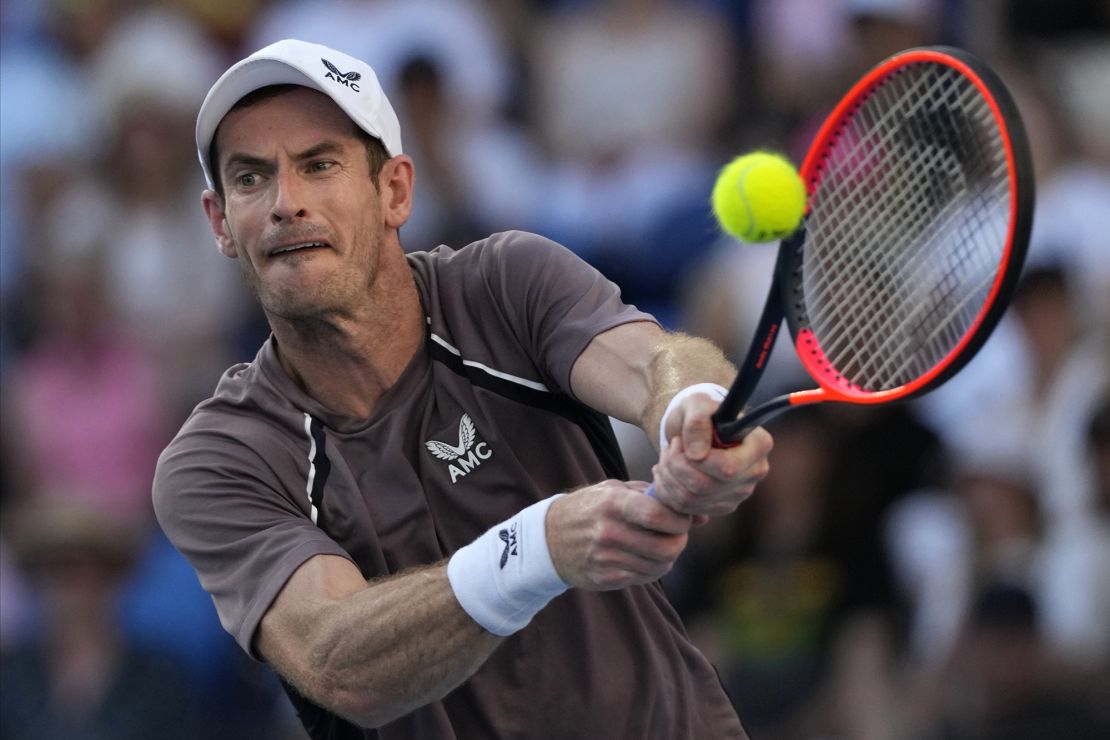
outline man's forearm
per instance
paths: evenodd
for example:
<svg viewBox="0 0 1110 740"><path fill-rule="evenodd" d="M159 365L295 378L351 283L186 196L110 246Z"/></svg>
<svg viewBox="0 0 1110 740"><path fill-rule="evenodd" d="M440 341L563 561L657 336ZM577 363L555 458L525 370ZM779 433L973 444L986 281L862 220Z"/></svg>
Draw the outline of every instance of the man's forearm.
<svg viewBox="0 0 1110 740"><path fill-rule="evenodd" d="M712 382L727 387L735 379L736 369L725 357L721 350L707 340L686 335L670 333L655 345L648 376L649 397L644 409L640 425L651 440L657 443L659 425L667 405L677 392L696 383Z"/></svg>
<svg viewBox="0 0 1110 740"><path fill-rule="evenodd" d="M480 627L460 608L448 580L445 563L372 583L365 588L334 602L325 602L302 616L313 622L291 630L284 624L259 641L259 652L306 697L363 726L379 726L443 696L464 681L487 659L501 640ZM273 639L278 634L286 635L285 639Z"/></svg>

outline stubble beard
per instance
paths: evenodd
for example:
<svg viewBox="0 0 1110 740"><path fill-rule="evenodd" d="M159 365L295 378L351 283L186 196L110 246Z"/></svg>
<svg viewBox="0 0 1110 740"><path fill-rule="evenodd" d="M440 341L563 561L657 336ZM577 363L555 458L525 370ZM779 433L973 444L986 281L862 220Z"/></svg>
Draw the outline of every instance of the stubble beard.
<svg viewBox="0 0 1110 740"><path fill-rule="evenodd" d="M382 243L372 235L364 233L359 238L371 246L364 255L360 264L340 266L336 274L320 278L306 291L289 286L269 286L264 283L253 263L248 259L238 259L240 270L251 293L273 324L274 319L293 324L313 324L333 316L351 313L366 300L378 273ZM284 259L307 261L314 258L310 255L300 256L292 255Z"/></svg>

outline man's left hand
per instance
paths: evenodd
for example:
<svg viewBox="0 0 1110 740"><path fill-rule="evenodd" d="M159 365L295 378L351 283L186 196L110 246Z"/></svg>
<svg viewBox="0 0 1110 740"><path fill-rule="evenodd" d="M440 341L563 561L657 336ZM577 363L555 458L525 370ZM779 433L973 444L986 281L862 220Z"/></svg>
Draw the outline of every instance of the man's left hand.
<svg viewBox="0 0 1110 740"><path fill-rule="evenodd" d="M690 515L718 516L731 513L754 491L756 484L766 476L769 470L768 456L773 444L771 435L761 427L753 430L738 445L726 448L715 447L711 416L719 404L706 394L696 393L681 401L668 416L666 433L669 441L653 471L655 495L675 511Z"/></svg>

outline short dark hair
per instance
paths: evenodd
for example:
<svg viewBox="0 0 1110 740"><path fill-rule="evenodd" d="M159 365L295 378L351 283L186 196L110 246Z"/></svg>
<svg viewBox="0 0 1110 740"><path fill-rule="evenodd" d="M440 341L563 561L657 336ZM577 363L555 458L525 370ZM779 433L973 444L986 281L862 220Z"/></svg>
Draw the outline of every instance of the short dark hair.
<svg viewBox="0 0 1110 740"><path fill-rule="evenodd" d="M363 143L366 150L370 176L376 187L378 186L378 179L383 166L390 156L381 140L369 134L352 121L354 135ZM239 100L228 112L246 108L264 101L292 91L302 86L291 84L280 84L262 87L249 93ZM210 143L208 155L209 169L211 173L215 190L223 199L224 193L221 173L219 167L219 153L217 144L218 140L219 127L218 125Z"/></svg>

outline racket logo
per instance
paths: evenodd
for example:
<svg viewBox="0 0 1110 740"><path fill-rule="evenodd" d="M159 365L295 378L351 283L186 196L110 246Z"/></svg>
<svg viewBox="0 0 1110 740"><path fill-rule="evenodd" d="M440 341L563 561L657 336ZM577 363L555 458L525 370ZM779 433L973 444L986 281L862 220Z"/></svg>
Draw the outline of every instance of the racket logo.
<svg viewBox="0 0 1110 740"><path fill-rule="evenodd" d="M460 478L464 477L491 457L493 453L485 442L476 442L477 436L476 428L469 414L463 414L460 420L458 432L458 444L452 445L442 441L430 440L425 443L427 450L438 459L449 462L448 469L453 485Z"/></svg>
<svg viewBox="0 0 1110 740"><path fill-rule="evenodd" d="M775 339L776 339L779 327L779 322L771 324L764 338L756 364L757 368L762 369L766 363L774 346Z"/></svg>

